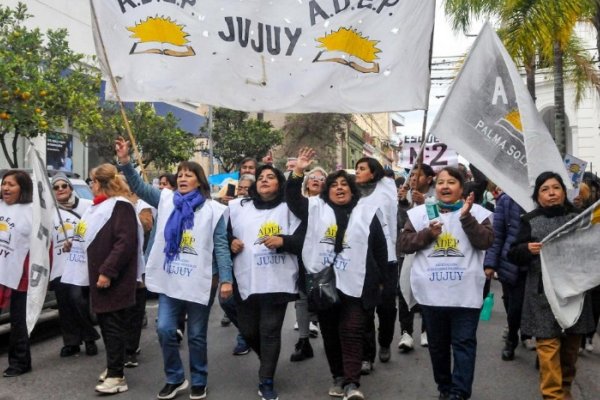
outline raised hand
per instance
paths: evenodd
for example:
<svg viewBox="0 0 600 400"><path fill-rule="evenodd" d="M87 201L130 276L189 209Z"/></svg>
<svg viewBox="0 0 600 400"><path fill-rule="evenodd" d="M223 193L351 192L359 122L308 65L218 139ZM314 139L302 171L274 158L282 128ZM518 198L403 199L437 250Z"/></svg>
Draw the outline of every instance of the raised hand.
<svg viewBox="0 0 600 400"><path fill-rule="evenodd" d="M474 192L471 192L467 197L465 201L463 206L460 211L460 215L461 217L465 216L470 213L470 211L474 202Z"/></svg>
<svg viewBox="0 0 600 400"><path fill-rule="evenodd" d="M316 153L313 148L307 147L302 147L299 151L296 165L293 172L297 175L303 175L305 169L307 169L313 161L314 157Z"/></svg>
<svg viewBox="0 0 600 400"><path fill-rule="evenodd" d="M120 137L115 140L115 152L118 160L120 164L125 164L129 163L130 159L129 153L130 151L130 146L128 141L121 137Z"/></svg>

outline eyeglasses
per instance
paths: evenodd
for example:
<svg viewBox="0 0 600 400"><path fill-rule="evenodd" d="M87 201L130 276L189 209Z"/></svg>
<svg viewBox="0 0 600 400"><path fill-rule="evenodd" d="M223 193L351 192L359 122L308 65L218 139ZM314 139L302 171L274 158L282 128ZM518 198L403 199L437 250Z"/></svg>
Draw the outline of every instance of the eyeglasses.
<svg viewBox="0 0 600 400"><path fill-rule="evenodd" d="M238 184L238 190L244 190L248 191L250 187L251 186L239 186Z"/></svg>
<svg viewBox="0 0 600 400"><path fill-rule="evenodd" d="M311 175L307 178L310 180L315 180L320 182L324 182L325 181L325 177L321 176L313 175Z"/></svg>
<svg viewBox="0 0 600 400"><path fill-rule="evenodd" d="M65 189L69 187L69 185L67 184L57 184L59 185L54 185L53 188L55 190Z"/></svg>

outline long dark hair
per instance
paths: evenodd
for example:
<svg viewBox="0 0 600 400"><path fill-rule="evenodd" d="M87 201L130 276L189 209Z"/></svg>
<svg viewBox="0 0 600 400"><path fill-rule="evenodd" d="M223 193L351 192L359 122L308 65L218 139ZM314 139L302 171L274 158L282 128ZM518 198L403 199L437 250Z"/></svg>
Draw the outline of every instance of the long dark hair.
<svg viewBox="0 0 600 400"><path fill-rule="evenodd" d="M273 202L278 204L284 200L285 188L285 181L286 183L285 175L280 170L269 164L265 164L257 168L255 175L255 182L253 182L248 191L248 198L242 199L241 203L242 207L244 203L251 200L255 202L261 202L263 201L257 191L257 187L258 179L261 173L265 170L271 170L275 175L278 181L278 191L276 197Z"/></svg>
<svg viewBox="0 0 600 400"><path fill-rule="evenodd" d="M364 157L360 159L355 163L355 170L360 163L367 163L370 170L373 175L373 178L371 182L377 182L382 179L385 175L385 171L383 167L379 161L373 158L369 157Z"/></svg>
<svg viewBox="0 0 600 400"><path fill-rule="evenodd" d="M19 185L20 189L20 193L19 197L16 202L18 204L26 204L32 202L33 194L33 184L31 178L27 172L16 169L7 171L2 178L2 180L9 176L14 176L15 181Z"/></svg>
<svg viewBox="0 0 600 400"><path fill-rule="evenodd" d="M357 185L355 181L355 177L349 174L344 170L340 170L335 172L328 175L325 181L324 187L321 192L320 197L327 203L331 205L332 203L329 197L329 189L338 178L342 177L347 181L352 194L351 204L352 203L356 204L360 197L360 192Z"/></svg>
<svg viewBox="0 0 600 400"><path fill-rule="evenodd" d="M205 198L210 199L210 187L206 175L203 170L202 166L195 162L191 161L183 161L179 163L177 170L177 176L181 170L188 170L192 172L196 177L198 181L199 185L198 190Z"/></svg>
<svg viewBox="0 0 600 400"><path fill-rule="evenodd" d="M536 179L534 189L532 196L533 201L540 207L541 207L538 201L539 192L543 184L550 179L556 179L560 185L565 195L564 205L568 207L573 208L573 204L568 200L566 187L562 178L558 173L550 171L545 171L540 174Z"/></svg>

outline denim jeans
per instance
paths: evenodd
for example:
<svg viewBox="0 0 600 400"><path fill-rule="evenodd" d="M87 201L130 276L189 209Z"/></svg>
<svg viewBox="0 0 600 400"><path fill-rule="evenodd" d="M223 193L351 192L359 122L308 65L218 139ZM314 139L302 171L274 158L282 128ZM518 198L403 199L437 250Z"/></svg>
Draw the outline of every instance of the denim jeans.
<svg viewBox="0 0 600 400"><path fill-rule="evenodd" d="M438 307L421 305L422 311L428 336L429 350L434 376L439 392L444 392L459 395L467 399L471 396L475 365L477 341L476 333L479 320L480 309L456 307ZM451 350L455 367L451 370L452 361Z"/></svg>
<svg viewBox="0 0 600 400"><path fill-rule="evenodd" d="M160 293L159 299L157 332L163 355L163 362L167 383L176 384L184 381L185 375L182 361L179 352L179 344L177 340L177 321L180 313L187 313L187 328L191 382L192 386L206 386L207 382L207 329L211 303L206 305L173 298Z"/></svg>

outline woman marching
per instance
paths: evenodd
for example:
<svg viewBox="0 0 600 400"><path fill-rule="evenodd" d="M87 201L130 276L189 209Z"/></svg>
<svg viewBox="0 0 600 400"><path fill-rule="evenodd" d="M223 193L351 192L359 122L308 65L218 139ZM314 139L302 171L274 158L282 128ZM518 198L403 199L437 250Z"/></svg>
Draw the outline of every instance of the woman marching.
<svg viewBox="0 0 600 400"><path fill-rule="evenodd" d="M158 399L171 399L188 387L180 354L177 337L178 319L182 313L187 313L188 341L191 383L190 399L201 399L206 397L208 368L207 363L207 332L209 313L217 286L220 281L220 295L226 298L232 295L232 269L225 224L223 215L226 207L211 199L208 181L201 166L195 162L185 161L180 163L177 170L177 191L161 190L143 182L130 163L129 146L125 140L117 139L115 147L119 164L133 192L146 202L158 209L158 217L155 241L146 266L146 285L150 291L159 293L158 323L157 331L162 351L164 370L167 382L157 395Z"/></svg>
<svg viewBox="0 0 600 400"><path fill-rule="evenodd" d="M63 251L64 240L72 240L74 235L75 227L84 213L92 205L92 201L76 197L69 179L62 173L58 173L52 177L52 184L60 215L56 214L54 218L53 247L52 267L50 277L50 286L55 292L58 306L59 318L64 344L60 352L60 357L68 357L79 353L81 342L85 344L86 354L92 356L97 354L98 350L95 341L100 338L91 319L89 309L89 287L73 285L61 282L61 278L70 253Z"/></svg>
<svg viewBox="0 0 600 400"><path fill-rule="evenodd" d="M416 252L411 272L411 286L415 298L421 306L428 335L429 351L440 400L450 399L454 400L467 399L471 397L476 355L477 340L476 335L486 278L494 272L490 269L483 270L484 251L493 244L493 235L489 211L476 204L472 192L465 201L462 200L464 177L457 168L445 167L438 173L435 187L437 202L429 211L424 204L408 211L408 219L399 238L401 251L408 254Z"/></svg>
<svg viewBox="0 0 600 400"><path fill-rule="evenodd" d="M260 358L259 379L259 394L263 400L278 400L278 395L274 387L274 377L281 348L281 331L288 303L297 299L298 257L287 252L290 247L294 246L286 235L292 234L299 225L299 221L289 210L284 200L284 192L285 178L283 173L270 165L263 165L256 170L256 183L250 187L248 198L236 199L229 202L230 216L231 251L234 255L234 273L237 284L236 296L239 328L244 338Z"/></svg>
<svg viewBox="0 0 600 400"><path fill-rule="evenodd" d="M563 331L554 317L543 289L540 255L542 245L541 240L573 218L577 216L578 211L566 198L566 188L560 175L553 172L544 172L537 177L532 197L537 206L534 210L523 216L519 232L508 253L509 260L517 265L528 267L522 313L521 328L522 333L536 337L536 349L539 361L540 377L540 389L543 399L572 400L571 387L575 376L579 347L583 335L594 330L590 297L586 296L580 318L575 325Z"/></svg>
<svg viewBox="0 0 600 400"><path fill-rule="evenodd" d="M330 396L342 397L346 400L361 400L365 397L359 389L364 334L368 320L374 308L381 300L381 287L384 281L384 271L387 267L387 248L385 235L378 216L378 208L366 204L357 204L360 195L352 177L342 170L328 175L322 193L317 197L303 198L300 193L304 170L311 164L315 152L309 148L302 148L299 153L296 166L287 183L286 196L290 209L307 225L302 254L302 258L307 273L318 273L331 266L335 272L336 288L341 303L330 308L318 310L318 316L326 354L333 380L333 384L328 391Z"/></svg>
<svg viewBox="0 0 600 400"><path fill-rule="evenodd" d="M106 350L107 368L100 376L100 383L94 388L98 393L113 394L129 390L123 371L125 359L127 329L129 322L129 308L135 304L135 292L138 278L143 270L143 259L142 246L143 234L133 206L127 198L130 192L124 181L118 177L117 169L112 164L102 164L91 171L92 184L91 188L94 195L93 205L83 214L76 227L72 243L68 243L64 248L70 252L61 280L62 282L82 286L89 286L92 308L97 316Z"/></svg>
<svg viewBox="0 0 600 400"><path fill-rule="evenodd" d="M0 256L0 310L4 307L4 301L10 299L10 331L8 355L9 366L3 373L3 377L15 377L31 371L31 359L29 337L26 322L26 310L29 264L28 258L30 238L32 227L32 212L31 207L33 191L32 180L26 172L19 170L10 170L2 178L0 201Z"/></svg>

